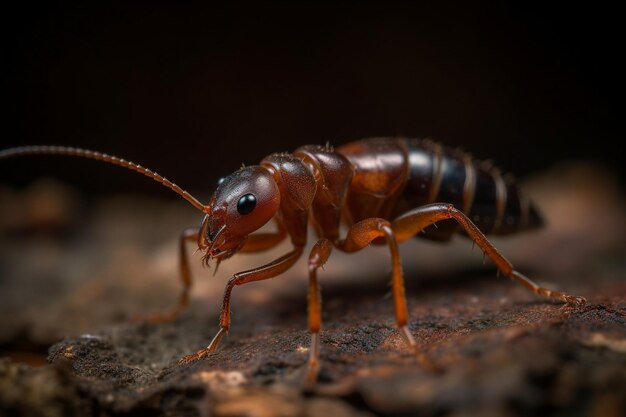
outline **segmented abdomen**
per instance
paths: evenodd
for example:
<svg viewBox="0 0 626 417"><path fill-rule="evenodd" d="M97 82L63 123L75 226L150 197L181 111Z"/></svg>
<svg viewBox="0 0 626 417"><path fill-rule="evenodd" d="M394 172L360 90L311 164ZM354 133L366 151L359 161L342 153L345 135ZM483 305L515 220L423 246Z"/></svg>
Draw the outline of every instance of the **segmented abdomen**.
<svg viewBox="0 0 626 417"><path fill-rule="evenodd" d="M396 202L394 214L398 215L411 208L434 202L443 202L452 203L458 209L463 211L479 228L483 233L505 235L539 226L541 221L536 211L519 191L517 186L512 179L505 180L498 169L494 168L491 163L474 159L468 154L456 149L447 148L428 140L402 139L407 153L409 174L403 191ZM425 237L442 240L449 239L458 228L454 221L446 221L426 230Z"/></svg>
<svg viewBox="0 0 626 417"><path fill-rule="evenodd" d="M352 163L355 168L355 176L351 193L348 197L348 207L354 222L366 217L378 216L392 219L414 208L437 202L451 203L469 217L483 233L505 235L539 226L541 221L535 209L521 193L513 180L503 178L500 171L487 162L473 159L470 155L459 150L446 147L429 140L384 138L376 138L345 145L339 149ZM360 183L378 169L382 171L388 168L388 172L380 177L390 184L384 199L375 207L374 196L369 203L364 195L370 192ZM448 240L458 229L457 223L451 220L438 223L436 227L430 227L420 236L436 240ZM394 163L372 163L378 159L373 155L379 152L384 154L386 160ZM397 187L391 187L395 183L402 183Z"/></svg>

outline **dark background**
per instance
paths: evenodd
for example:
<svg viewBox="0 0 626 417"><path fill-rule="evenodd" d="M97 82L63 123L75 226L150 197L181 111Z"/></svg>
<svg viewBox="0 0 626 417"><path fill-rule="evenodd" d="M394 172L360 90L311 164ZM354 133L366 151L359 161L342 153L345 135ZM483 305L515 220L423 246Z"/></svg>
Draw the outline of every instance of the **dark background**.
<svg viewBox="0 0 626 417"><path fill-rule="evenodd" d="M566 159L594 159L626 179L621 167L623 127L617 120L624 74L622 32L617 11L598 6L518 6L483 4L478 6L358 5L333 7L244 5L232 7L134 3L130 4L66 6L55 5L17 6L5 10L2 41L4 101L2 147L26 144L61 144L93 148L141 163L206 198L219 177L237 169L241 163L254 164L271 152L292 150L302 144L330 142L335 145L370 136L429 136L450 145L461 146L480 158L492 158L506 170L522 177ZM176 196L131 172L93 162L55 157L30 157L0 162L0 178L13 186L22 186L36 178L49 174L75 185L85 194L121 191Z"/></svg>

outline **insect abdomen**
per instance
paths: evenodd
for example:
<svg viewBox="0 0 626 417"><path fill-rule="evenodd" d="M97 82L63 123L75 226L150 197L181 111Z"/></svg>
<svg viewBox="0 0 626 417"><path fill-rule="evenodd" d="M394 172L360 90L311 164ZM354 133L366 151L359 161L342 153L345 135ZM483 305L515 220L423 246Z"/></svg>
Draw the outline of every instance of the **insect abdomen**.
<svg viewBox="0 0 626 417"><path fill-rule="evenodd" d="M479 227L483 233L505 235L539 226L541 221L536 211L522 195L513 181L504 179L498 170L489 163L472 159L468 154L456 149L447 148L429 140L401 139L406 148L408 163L408 176L403 190L395 204L394 215L399 215L413 208L436 202L450 203L463 212ZM444 221L428 229L420 236L436 240L449 240L458 228L455 221Z"/></svg>

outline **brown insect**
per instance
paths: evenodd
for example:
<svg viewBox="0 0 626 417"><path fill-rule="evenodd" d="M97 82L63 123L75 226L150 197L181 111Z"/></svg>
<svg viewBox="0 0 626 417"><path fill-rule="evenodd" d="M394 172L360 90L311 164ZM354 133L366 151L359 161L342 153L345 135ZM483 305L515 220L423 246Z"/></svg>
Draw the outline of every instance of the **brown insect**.
<svg viewBox="0 0 626 417"><path fill-rule="evenodd" d="M291 154L278 153L267 156L259 165L244 167L223 179L206 206L175 184L154 172L132 162L102 153L76 148L52 146L32 146L13 148L0 152L0 159L31 154L52 154L85 157L119 165L146 175L177 193L205 214L201 227L184 230L180 238L180 268L183 290L177 305L169 312L156 316L155 320L173 320L187 306L192 282L185 247L186 241L196 241L206 264L213 259L218 264L236 253L259 252L275 246L288 236L293 246L292 251L265 265L238 273L229 279L224 291L219 330L208 347L181 359L181 363L187 363L203 357L216 350L223 336L230 328L230 301L233 287L247 283L272 278L288 270L304 252L309 222L313 225L318 237L309 254L308 326L311 333L310 353L305 383L311 388L317 379L321 317L317 271L328 259L333 248L346 252L356 252L374 243L387 245L391 255L393 296L396 322L406 341L422 364L429 366L430 362L420 351L408 327L408 313L398 243L415 236L446 241L458 232L464 233L494 262L501 273L537 294L577 305L583 305L586 299L542 288L514 269L511 263L490 243L484 234L507 235L538 227L542 222L537 212L512 181L504 179L498 170L488 164L472 159L468 154L442 146L429 140L376 138L349 143L335 150L328 146L303 146ZM275 233L252 233L273 219L279 228ZM340 236L340 222L348 226L347 235Z"/></svg>

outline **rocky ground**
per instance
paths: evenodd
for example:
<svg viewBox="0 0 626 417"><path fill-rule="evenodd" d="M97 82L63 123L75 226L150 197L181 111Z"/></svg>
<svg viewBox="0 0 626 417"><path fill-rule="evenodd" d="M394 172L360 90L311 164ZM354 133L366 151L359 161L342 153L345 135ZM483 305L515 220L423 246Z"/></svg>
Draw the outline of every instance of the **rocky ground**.
<svg viewBox="0 0 626 417"><path fill-rule="evenodd" d="M234 289L233 327L217 353L189 365L178 365L178 358L206 346L216 330L221 291L228 275L283 254L287 245L263 254L238 256L222 264L216 276L200 267L198 254L192 258L196 280L191 307L174 323L149 323L132 317L172 305L178 292L176 238L181 230L202 220L186 203L131 197L112 197L87 203L70 187L45 180L19 192L6 187L0 194L0 274L0 415L87 416L161 415L166 416L375 416L525 416L529 415L620 416L626 408L626 234L622 193L601 170L583 164L556 168L526 185L550 224L540 232L494 242L523 271L546 286L588 297L588 306L575 309L537 297L503 278L497 278L490 262L481 265L481 255L462 237L449 246L419 241L403 245L412 330L423 351L445 370L439 375L420 368L395 328L388 284L388 256L384 249L372 248L355 255L335 255L320 274L323 296L322 364L317 391L305 395L300 389L308 353L309 336L306 330L306 271L303 262L282 277Z"/></svg>

